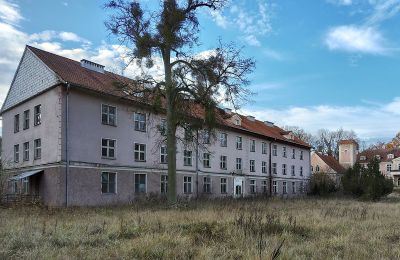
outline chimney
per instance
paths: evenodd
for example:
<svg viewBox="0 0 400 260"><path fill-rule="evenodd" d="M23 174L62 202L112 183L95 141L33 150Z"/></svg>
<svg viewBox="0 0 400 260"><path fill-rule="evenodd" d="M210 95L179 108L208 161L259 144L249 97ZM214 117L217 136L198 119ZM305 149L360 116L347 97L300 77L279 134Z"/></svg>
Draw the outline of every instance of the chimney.
<svg viewBox="0 0 400 260"><path fill-rule="evenodd" d="M104 73L104 70L105 66L101 65L85 59L82 59L81 62L81 67L87 68L87 69L101 73Z"/></svg>
<svg viewBox="0 0 400 260"><path fill-rule="evenodd" d="M273 122L269 121L264 121L264 124L270 127L274 127L275 126Z"/></svg>

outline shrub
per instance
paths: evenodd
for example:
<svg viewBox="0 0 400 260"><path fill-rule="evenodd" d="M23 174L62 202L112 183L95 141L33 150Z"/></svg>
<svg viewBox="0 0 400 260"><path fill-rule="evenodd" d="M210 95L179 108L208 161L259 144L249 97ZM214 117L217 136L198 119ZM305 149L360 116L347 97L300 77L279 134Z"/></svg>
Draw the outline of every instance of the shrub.
<svg viewBox="0 0 400 260"><path fill-rule="evenodd" d="M393 184L392 180L386 178L380 173L379 168L379 162L376 158L368 164L366 168L360 166L360 164L356 164L353 168L348 169L342 179L343 191L348 194L352 195L356 197L360 197L371 200L377 200L384 196L390 194L393 190Z"/></svg>
<svg viewBox="0 0 400 260"><path fill-rule="evenodd" d="M327 173L319 172L321 173L316 173L311 176L310 181L309 193L310 195L314 195L325 196L338 190L336 188L335 182Z"/></svg>

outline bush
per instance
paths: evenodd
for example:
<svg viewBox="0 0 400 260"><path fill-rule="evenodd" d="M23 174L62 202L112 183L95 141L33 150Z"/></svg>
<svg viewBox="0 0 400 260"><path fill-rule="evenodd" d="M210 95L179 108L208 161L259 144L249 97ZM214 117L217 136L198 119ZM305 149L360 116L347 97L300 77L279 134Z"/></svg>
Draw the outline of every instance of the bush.
<svg viewBox="0 0 400 260"><path fill-rule="evenodd" d="M321 173L316 173L311 176L310 181L309 194L312 195L325 196L338 190L336 188L335 182L327 173L319 172Z"/></svg>
<svg viewBox="0 0 400 260"><path fill-rule="evenodd" d="M342 179L343 190L346 194L371 200L377 200L384 196L390 194L393 190L393 184L392 180L386 178L380 173L379 168L379 162L376 158L368 164L366 168L360 166L360 164L356 164L353 168L349 168L346 172Z"/></svg>

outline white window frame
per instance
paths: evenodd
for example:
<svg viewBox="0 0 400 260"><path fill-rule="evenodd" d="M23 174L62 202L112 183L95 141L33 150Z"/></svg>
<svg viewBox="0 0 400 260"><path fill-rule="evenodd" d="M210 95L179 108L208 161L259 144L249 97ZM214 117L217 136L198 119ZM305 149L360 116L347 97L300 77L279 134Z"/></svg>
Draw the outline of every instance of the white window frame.
<svg viewBox="0 0 400 260"><path fill-rule="evenodd" d="M282 183L282 192L283 194L287 194L287 183L288 182L284 181Z"/></svg>
<svg viewBox="0 0 400 260"><path fill-rule="evenodd" d="M146 123L147 117L146 113L134 112L134 130L137 131L142 132L146 132L147 126L147 121ZM140 119L139 116L144 116L144 121L141 121L141 117Z"/></svg>
<svg viewBox="0 0 400 260"><path fill-rule="evenodd" d="M251 141L250 139L250 152L256 152L256 140L252 139Z"/></svg>
<svg viewBox="0 0 400 260"><path fill-rule="evenodd" d="M16 133L20 131L20 114L16 114L15 116L14 114L14 133Z"/></svg>
<svg viewBox="0 0 400 260"><path fill-rule="evenodd" d="M160 163L163 164L167 164L168 162L168 157L167 146L164 145L160 147ZM163 149L165 149L164 153L163 150Z"/></svg>
<svg viewBox="0 0 400 260"><path fill-rule="evenodd" d="M257 193L256 180L254 179L250 179L250 185L249 183L250 188L250 192L251 194L255 194Z"/></svg>
<svg viewBox="0 0 400 260"><path fill-rule="evenodd" d="M272 174L275 174L276 176L277 172L277 163L272 163Z"/></svg>
<svg viewBox="0 0 400 260"><path fill-rule="evenodd" d="M117 172L109 171L102 171L100 175L100 186L101 194L117 194L117 186L118 188L117 182L118 176ZM109 184L110 186L109 175L108 176L107 183L108 187L107 192L103 192L103 178L102 178L104 173L106 173L111 174L109 173L115 174L115 183L114 181L115 188L114 186L115 192L111 192L109 191L110 189Z"/></svg>
<svg viewBox="0 0 400 260"><path fill-rule="evenodd" d="M192 176L183 176L183 193L186 194L192 194L193 192L193 180ZM190 186L190 191L187 190ZM185 188L186 186L186 191L185 192ZM190 182L189 180L190 177ZM185 179L186 177L186 181Z"/></svg>
<svg viewBox="0 0 400 260"><path fill-rule="evenodd" d="M210 176L204 176L203 179L203 193L207 193L208 194L212 193L212 185L211 187L212 183L211 178Z"/></svg>
<svg viewBox="0 0 400 260"><path fill-rule="evenodd" d="M191 150L184 150L184 166L192 166L193 162L193 159L192 161L193 154ZM190 153L190 157L189 155Z"/></svg>
<svg viewBox="0 0 400 260"><path fill-rule="evenodd" d="M220 193L223 194L227 194L227 178L222 177L221 179L220 177ZM224 186L224 190L223 188Z"/></svg>
<svg viewBox="0 0 400 260"><path fill-rule="evenodd" d="M277 156L277 152L278 148L276 144L274 144L273 147L272 154L273 156Z"/></svg>
<svg viewBox="0 0 400 260"><path fill-rule="evenodd" d="M292 152L292 159L296 159L296 151L293 147Z"/></svg>
<svg viewBox="0 0 400 260"><path fill-rule="evenodd" d="M267 173L267 162L266 161L262 161L262 173Z"/></svg>
<svg viewBox="0 0 400 260"><path fill-rule="evenodd" d="M220 158L220 169L226 170L227 168L227 156L223 155L221 155Z"/></svg>
<svg viewBox="0 0 400 260"><path fill-rule="evenodd" d="M146 162L146 151L147 149L146 144L138 143L134 143L134 161L137 162ZM144 151L140 148L144 147ZM141 159L141 155L143 155L143 159ZM137 149L138 148L140 149Z"/></svg>
<svg viewBox="0 0 400 260"><path fill-rule="evenodd" d="M295 194L296 194L296 182L292 182L292 193Z"/></svg>
<svg viewBox="0 0 400 260"><path fill-rule="evenodd" d="M241 136L236 136L236 149L238 150L242 150L242 146L243 140Z"/></svg>
<svg viewBox="0 0 400 260"><path fill-rule="evenodd" d="M292 165L291 168L291 176L295 176L295 165Z"/></svg>
<svg viewBox="0 0 400 260"><path fill-rule="evenodd" d="M262 142L262 154L267 154L267 143L266 142Z"/></svg>
<svg viewBox="0 0 400 260"><path fill-rule="evenodd" d="M42 115L41 110L41 104L37 104L39 105L34 106L34 126L37 126L41 124ZM39 111L37 111L37 108L39 108Z"/></svg>
<svg viewBox="0 0 400 260"><path fill-rule="evenodd" d="M147 174L143 173L135 173L134 176L134 188L135 188L134 190L135 194L147 194ZM144 176L145 184L145 189L144 193L143 191L138 191L137 188L136 176Z"/></svg>
<svg viewBox="0 0 400 260"><path fill-rule="evenodd" d="M263 195L264 193L265 195L268 191L267 186L267 180L262 180L261 185Z"/></svg>
<svg viewBox="0 0 400 260"><path fill-rule="evenodd" d="M117 149L117 141L116 139L108 138L101 138L101 157L104 159L116 159L117 157L117 153L116 155ZM110 149L114 149L114 155L113 157L109 156L110 154ZM103 148L107 149L107 156L103 156ZM111 147L109 141L114 141L114 147ZM107 145L105 146L103 146L103 140L107 140Z"/></svg>
<svg viewBox="0 0 400 260"><path fill-rule="evenodd" d="M29 161L29 156L30 158L29 154L30 146L29 142L24 142L23 145L23 161Z"/></svg>
<svg viewBox="0 0 400 260"><path fill-rule="evenodd" d="M388 163L390 164L387 164L387 172L391 172L392 170L392 164Z"/></svg>
<svg viewBox="0 0 400 260"><path fill-rule="evenodd" d="M103 125L116 126L117 126L117 108L118 107L107 104L102 103L101 106L101 122ZM115 110L115 114L113 115L110 112L110 107L114 108ZM103 122L103 115L106 115L107 119L106 122ZM112 123L111 122L110 118L112 118L112 116L114 116L114 124ZM103 111L103 107L106 108L107 111Z"/></svg>
<svg viewBox="0 0 400 260"><path fill-rule="evenodd" d="M286 146L283 146L282 149L282 157L287 158L287 150Z"/></svg>
<svg viewBox="0 0 400 260"><path fill-rule="evenodd" d="M304 155L303 151L300 151L300 160L303 160L304 159Z"/></svg>
<svg viewBox="0 0 400 260"><path fill-rule="evenodd" d="M300 176L303 176L303 166L300 166Z"/></svg>
<svg viewBox="0 0 400 260"><path fill-rule="evenodd" d="M22 194L29 194L30 190L30 186L29 177L26 177L21 180L22 184L22 191L21 189Z"/></svg>
<svg viewBox="0 0 400 260"><path fill-rule="evenodd" d="M41 159L41 139L39 138L34 140L34 160Z"/></svg>
<svg viewBox="0 0 400 260"><path fill-rule="evenodd" d="M203 167L206 168L211 168L211 154L209 153L203 153Z"/></svg>
<svg viewBox="0 0 400 260"><path fill-rule="evenodd" d="M227 147L227 133L223 132L221 132L220 135L220 146L223 147Z"/></svg>
<svg viewBox="0 0 400 260"><path fill-rule="evenodd" d="M250 172L255 172L255 160L251 160L249 162L250 166L249 169L250 167Z"/></svg>
<svg viewBox="0 0 400 260"><path fill-rule="evenodd" d="M243 166L242 168L242 158L236 158L236 170L242 170Z"/></svg>
<svg viewBox="0 0 400 260"><path fill-rule="evenodd" d="M287 165L286 164L282 164L282 175L287 175Z"/></svg>
<svg viewBox="0 0 400 260"><path fill-rule="evenodd" d="M15 163L19 163L19 155L20 153L19 144L15 144L14 147L14 161Z"/></svg>
<svg viewBox="0 0 400 260"><path fill-rule="evenodd" d="M23 130L25 130L29 129L30 125L30 110L28 109L29 110L25 110L23 113Z"/></svg>
<svg viewBox="0 0 400 260"><path fill-rule="evenodd" d="M167 194L168 192L168 175L164 174L163 173L160 177L160 193L163 194Z"/></svg>
<svg viewBox="0 0 400 260"><path fill-rule="evenodd" d="M272 182L273 194L277 194L278 193L277 182L278 181L274 181Z"/></svg>

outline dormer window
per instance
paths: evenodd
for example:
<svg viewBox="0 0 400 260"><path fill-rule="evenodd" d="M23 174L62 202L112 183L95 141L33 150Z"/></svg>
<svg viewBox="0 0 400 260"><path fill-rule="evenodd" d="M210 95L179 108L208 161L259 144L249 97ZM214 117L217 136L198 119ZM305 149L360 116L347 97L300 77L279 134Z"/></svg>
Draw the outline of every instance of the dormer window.
<svg viewBox="0 0 400 260"><path fill-rule="evenodd" d="M235 119L235 125L240 125L240 120L239 119Z"/></svg>
<svg viewBox="0 0 400 260"><path fill-rule="evenodd" d="M387 157L389 159L393 159L394 158L394 154L388 154Z"/></svg>
<svg viewBox="0 0 400 260"><path fill-rule="evenodd" d="M360 156L360 160L363 161L367 160L366 159L366 156Z"/></svg>
<svg viewBox="0 0 400 260"><path fill-rule="evenodd" d="M240 126L241 124L241 120L240 116L239 116L235 114L235 115L232 116L231 121L234 125Z"/></svg>

